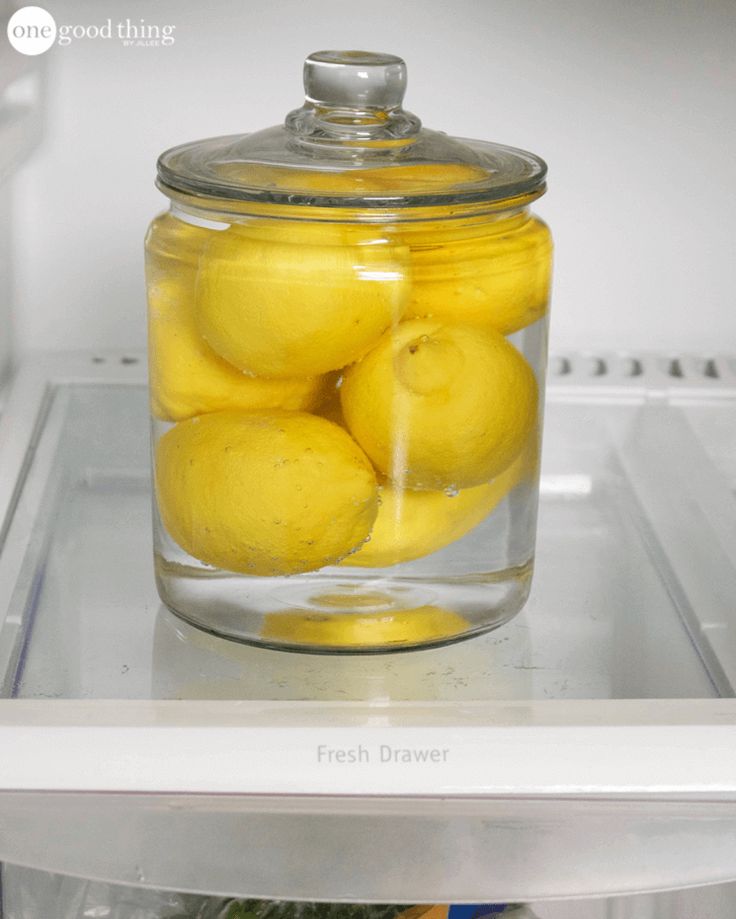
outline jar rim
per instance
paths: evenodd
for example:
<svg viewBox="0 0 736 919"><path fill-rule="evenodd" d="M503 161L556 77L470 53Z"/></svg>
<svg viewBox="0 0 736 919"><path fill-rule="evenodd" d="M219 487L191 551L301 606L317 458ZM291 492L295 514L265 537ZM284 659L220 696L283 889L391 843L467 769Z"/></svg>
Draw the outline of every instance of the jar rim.
<svg viewBox="0 0 736 919"><path fill-rule="evenodd" d="M308 198L283 202L265 197L249 199L209 195L168 185L159 177L154 184L178 208L212 220L222 218L268 218L299 221L354 223L419 223L429 221L449 221L461 219L490 218L526 208L546 192L545 182L528 192L492 200L481 199L461 202L414 201L411 206L403 206L394 199L382 199L380 203L368 202L364 199L340 199Z"/></svg>

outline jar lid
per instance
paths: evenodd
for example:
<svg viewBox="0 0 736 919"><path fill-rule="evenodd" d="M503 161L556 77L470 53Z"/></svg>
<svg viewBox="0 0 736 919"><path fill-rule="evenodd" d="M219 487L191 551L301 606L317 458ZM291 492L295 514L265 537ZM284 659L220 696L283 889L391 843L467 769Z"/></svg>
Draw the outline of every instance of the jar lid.
<svg viewBox="0 0 736 919"><path fill-rule="evenodd" d="M402 59L390 54L355 51L324 51L309 55L304 64L305 105L287 114L284 124L250 134L219 137L187 143L165 151L158 160L159 188L199 197L327 207L412 207L500 201L520 197L536 197L544 192L546 163L532 153L490 142L455 138L423 127L418 117L401 107L406 86L406 65Z"/></svg>

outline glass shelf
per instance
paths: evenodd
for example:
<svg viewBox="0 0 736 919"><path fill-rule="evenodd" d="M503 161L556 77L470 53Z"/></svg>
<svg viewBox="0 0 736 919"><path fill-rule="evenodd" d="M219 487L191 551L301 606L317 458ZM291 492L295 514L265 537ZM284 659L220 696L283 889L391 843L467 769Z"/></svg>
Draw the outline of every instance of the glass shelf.
<svg viewBox="0 0 736 919"><path fill-rule="evenodd" d="M218 893L332 900L487 902L642 890L734 879L733 841L736 836L736 615L736 374L728 360L678 362L679 376L658 356L565 356L554 361L548 402L536 573L530 602L520 616L495 632L440 649L375 656L293 654L235 644L191 627L160 606L152 575L147 401L142 366L136 356L60 356L32 361L17 382L0 429L0 513L6 517L0 567L1 742L10 753L0 761L0 858L35 867L127 883ZM382 756L384 750L448 750L438 769ZM319 748L360 750L369 758L351 770L326 761ZM70 841L69 821L87 830Z"/></svg>
<svg viewBox="0 0 736 919"><path fill-rule="evenodd" d="M142 386L58 386L50 404L48 424L59 432L35 536L34 576L21 584L14 603L20 623L5 690L16 697L84 699L423 700L706 698L718 694L713 680L673 601L669 571L647 551L648 534L634 493L596 411L585 405L550 404L539 530L539 554L533 593L525 612L507 626L477 639L430 651L374 656L319 656L292 654L235 644L190 626L160 606L154 583L151 558L146 392Z"/></svg>

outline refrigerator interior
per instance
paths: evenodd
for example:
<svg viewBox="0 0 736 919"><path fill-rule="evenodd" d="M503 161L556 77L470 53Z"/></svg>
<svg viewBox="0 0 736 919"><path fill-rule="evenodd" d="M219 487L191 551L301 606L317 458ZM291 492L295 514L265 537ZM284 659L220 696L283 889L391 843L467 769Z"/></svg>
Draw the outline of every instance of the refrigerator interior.
<svg viewBox="0 0 736 919"><path fill-rule="evenodd" d="M0 51L0 330L0 384L27 353L11 395L0 391L0 547L0 849L3 919L171 919L205 907L202 896L218 894L389 901L531 900L540 919L716 919L734 915L736 865L736 621L736 358L715 351L733 330L731 238L705 201L727 214L733 122L723 118L732 96L734 15L730 3L680 4L663 14L652 7L461 3L446 20L446 4L427 3L426 32L410 8L381 0L352 13L350 41L382 46L388 20L417 78L411 96L436 126L538 148L549 157L554 183L540 209L558 238L554 342L577 348L602 342L674 349L665 353L561 351L551 362L536 576L525 612L499 631L443 649L378 657L296 655L237 645L193 628L160 607L151 566L149 452L140 238L160 199L152 186L153 161L162 148L191 137L260 127L297 103L294 62L326 42L326 23L345 13L335 1L320 0L284 29L283 3L259 9L257 29L235 2L223 4L225 28L204 6L165 1L156 16L177 23L178 36L169 58L81 41L36 60ZM319 744L450 744L454 759L442 773L390 764L338 776L314 760ZM96 19L84 0L48 1L59 22ZM475 62L475 79L437 53L441 41ZM87 349L48 357L34 352L39 347ZM259 85L242 89L243 57ZM266 88L262 77L278 70L283 83ZM448 102L465 98L447 123ZM89 208L104 192L112 206ZM508 80L524 59L523 79ZM113 1L111 16L131 14ZM121 342L131 351L97 350Z"/></svg>

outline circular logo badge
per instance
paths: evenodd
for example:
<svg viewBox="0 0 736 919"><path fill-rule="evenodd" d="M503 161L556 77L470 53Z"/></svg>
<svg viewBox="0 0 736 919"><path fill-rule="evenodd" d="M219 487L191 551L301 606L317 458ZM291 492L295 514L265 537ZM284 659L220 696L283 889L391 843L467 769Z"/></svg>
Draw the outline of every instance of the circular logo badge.
<svg viewBox="0 0 736 919"><path fill-rule="evenodd" d="M8 23L7 30L8 40L15 50L25 55L36 55L46 52L54 43L57 33L56 23L52 15L44 9L36 6L26 6L16 11L11 17Z"/></svg>

